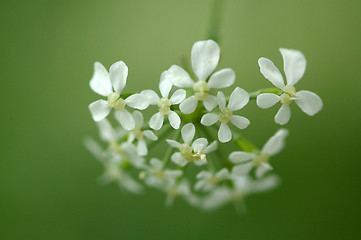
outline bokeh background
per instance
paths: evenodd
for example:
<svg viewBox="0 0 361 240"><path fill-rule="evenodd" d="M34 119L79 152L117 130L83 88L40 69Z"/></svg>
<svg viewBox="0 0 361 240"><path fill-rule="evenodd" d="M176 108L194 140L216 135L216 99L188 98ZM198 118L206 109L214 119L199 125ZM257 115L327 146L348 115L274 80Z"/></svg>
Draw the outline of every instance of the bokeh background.
<svg viewBox="0 0 361 240"><path fill-rule="evenodd" d="M86 136L97 137L97 129L89 114L87 105L99 97L87 87L92 74L94 61L101 61L107 68L115 61L124 60L130 68L127 90L156 89L160 73L174 63L179 64L182 56L188 57L194 41L206 39L212 1L145 1L69 1L12 1L2 0L0 11L0 105L1 109L0 128L0 239L253 239L360 239L361 165L360 151L361 121L360 102L361 94L361 0L315 0L292 1L288 0L226 1L221 22L221 38L222 60L219 67L232 67L236 72L238 85L249 91L272 86L259 73L257 59L262 56L270 58L282 69L282 60L278 47L302 49L308 61L305 77L298 84L296 88L314 91L322 97L325 105L321 113L311 118L293 106L291 123L286 126L291 130L286 149L272 161L276 171L282 178L282 185L271 193L253 196L247 199L248 212L240 217L231 205L210 213L201 212L178 200L172 208L165 208L163 193L149 190L143 197L122 193L115 184L104 187L97 184L96 179L102 172L102 166L83 148L82 139ZM247 106L244 114L253 124L244 132L257 144L262 145L279 127L272 121L277 109L261 110L252 103Z"/></svg>

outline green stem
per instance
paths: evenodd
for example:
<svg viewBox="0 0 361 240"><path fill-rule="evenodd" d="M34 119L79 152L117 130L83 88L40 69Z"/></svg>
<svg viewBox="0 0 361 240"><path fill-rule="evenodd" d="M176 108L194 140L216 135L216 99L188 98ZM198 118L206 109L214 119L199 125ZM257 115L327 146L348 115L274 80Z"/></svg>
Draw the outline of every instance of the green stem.
<svg viewBox="0 0 361 240"><path fill-rule="evenodd" d="M214 0L212 8L211 13L210 23L208 33L208 39L211 39L219 43L220 43L219 35L220 25L221 12L222 12L224 0Z"/></svg>
<svg viewBox="0 0 361 240"><path fill-rule="evenodd" d="M171 157L173 153L175 150L175 148L171 146L168 146L168 148L166 154L164 155L163 162L163 169L166 168L171 159ZM179 129L176 133L175 141L179 141L181 131Z"/></svg>
<svg viewBox="0 0 361 240"><path fill-rule="evenodd" d="M260 89L254 92L249 93L249 96L250 100L255 100L259 94L260 95L262 93L273 93L279 95L281 95L283 91L277 88L267 88L265 89Z"/></svg>
<svg viewBox="0 0 361 240"><path fill-rule="evenodd" d="M168 136L169 133L172 129L170 125L168 125L167 128L168 129L166 129L158 136L158 140L154 141L153 140L150 144L149 142L148 149L154 148L153 147L159 143L167 136Z"/></svg>

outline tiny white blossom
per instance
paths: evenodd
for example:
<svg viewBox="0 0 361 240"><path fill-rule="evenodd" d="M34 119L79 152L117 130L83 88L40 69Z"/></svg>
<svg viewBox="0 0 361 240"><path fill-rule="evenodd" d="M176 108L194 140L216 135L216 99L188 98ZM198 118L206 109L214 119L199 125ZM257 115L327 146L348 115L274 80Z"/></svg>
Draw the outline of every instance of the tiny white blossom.
<svg viewBox="0 0 361 240"><path fill-rule="evenodd" d="M147 97L149 101L150 105L158 105L159 109L158 113L154 114L149 121L149 125L153 130L158 130L162 127L164 120L164 115L168 116L169 122L171 126L175 129L179 128L181 122L180 118L176 112L171 110L171 105L176 105L180 103L185 99L186 95L186 91L182 89L177 89L169 99L168 97L170 92L172 88L172 84L167 77L167 71L162 73L159 86L162 98L157 95L157 93L152 90L145 90L140 93Z"/></svg>
<svg viewBox="0 0 361 240"><path fill-rule="evenodd" d="M277 102L281 102L282 105L275 117L275 122L281 125L287 124L291 117L291 113L289 105L294 101L300 107L302 111L311 116L315 115L317 113L322 109L323 105L321 98L313 92L303 90L297 92L294 86L302 77L305 71L306 65L306 60L304 56L300 51L280 48L280 51L282 55L284 63L284 70L287 81L287 85L284 84L283 78L278 68L274 65L272 61L266 58L260 58L258 61L261 73L275 86L283 91L281 96L271 93L266 93L260 94L257 98L257 105L261 108L268 108L274 106Z"/></svg>
<svg viewBox="0 0 361 240"><path fill-rule="evenodd" d="M125 138L126 132L121 129L114 129L106 118L97 123L102 140L109 144L108 150L112 156L112 158L117 160L118 162L120 161L127 162L128 166L130 164L138 168L144 167L144 162L145 160L138 155L136 147L130 142L121 142L122 138Z"/></svg>
<svg viewBox="0 0 361 240"><path fill-rule="evenodd" d="M206 160L206 154L207 154L217 149L217 141L212 142L208 147L208 142L206 138L197 138L192 144L192 141L195 135L195 126L191 123L187 123L189 124L184 125L181 131L182 138L183 140L183 144L173 140L167 139L166 140L170 146L174 147L179 149L179 152L174 153L171 157L171 160L175 163L181 166L185 166L188 162L193 163L200 165L204 164Z"/></svg>
<svg viewBox="0 0 361 240"><path fill-rule="evenodd" d="M254 167L256 168L256 176L261 177L268 171L272 169L272 168L269 162L270 157L280 152L284 147L285 143L285 139L289 132L285 129L280 129L266 142L262 149L260 153L255 153L239 151L232 152L229 157L230 161L236 164L241 164L233 167L232 172L237 175L244 175L248 174L250 170Z"/></svg>
<svg viewBox="0 0 361 240"><path fill-rule="evenodd" d="M139 111L135 111L131 114L135 122L135 126L134 128L129 134L128 142L132 142L137 139L137 151L140 156L146 156L148 152L148 149L145 141L144 138L147 138L152 141L156 141L158 138L152 131L148 130L144 130L142 129L144 121L143 115Z"/></svg>
<svg viewBox="0 0 361 240"><path fill-rule="evenodd" d="M237 86L231 94L228 106L226 106L226 100L225 96L222 92L218 92L217 96L220 112L218 115L215 113L208 113L203 116L200 123L206 126L210 126L214 124L218 121L221 123L218 133L218 137L220 142L224 143L230 141L232 138L232 132L227 124L230 122L238 128L243 129L247 128L250 123L248 119L244 117L238 115L234 115L233 112L241 109L249 102L249 97L248 93L244 90L238 87Z"/></svg>
<svg viewBox="0 0 361 240"><path fill-rule="evenodd" d="M175 199L181 197L185 200L191 205L195 207L199 205L199 201L200 199L192 193L189 182L185 179L184 179L180 181L169 181L164 190L166 192L167 196L165 204L169 206L173 204Z"/></svg>
<svg viewBox="0 0 361 240"><path fill-rule="evenodd" d="M215 173L213 173L209 171L202 171L198 173L196 177L197 177L198 181L195 183L194 188L195 190L199 191L199 190L207 192L215 188L217 184L218 184L224 180L229 178L230 174L228 170L229 169L224 168Z"/></svg>
<svg viewBox="0 0 361 240"><path fill-rule="evenodd" d="M147 185L157 188L162 189L166 186L167 183L171 181L175 181L175 179L181 176L182 176L183 172L180 170L163 169L163 162L156 158L152 158L150 161L150 165L146 167L145 171L140 173L140 178L142 179L144 178Z"/></svg>
<svg viewBox="0 0 361 240"><path fill-rule="evenodd" d="M143 191L143 187L136 181L133 178L130 174L123 170L126 165L123 160L115 159L114 155L110 155L100 147L98 143L97 143L92 139L88 138L83 142L88 149L94 156L98 160L101 162L105 170L103 174L99 179L100 183L104 184L108 184L112 182L117 182L120 188L127 191L138 194Z"/></svg>
<svg viewBox="0 0 361 240"><path fill-rule="evenodd" d="M128 68L124 62L120 61L113 64L110 68L108 73L102 64L97 61L94 65L94 73L92 78L90 81L90 86L93 91L108 98L107 100L97 100L88 106L94 120L98 122L105 118L110 112L113 107L117 111L115 116L121 124L124 129L129 130L134 129L134 121L130 113L124 108L127 106L142 110L148 107L149 105L147 98L140 94L134 94L124 99L121 98L121 93L125 87L128 74Z"/></svg>
<svg viewBox="0 0 361 240"><path fill-rule="evenodd" d="M217 106L217 98L209 94L210 90L224 88L231 86L235 80L235 74L233 70L228 68L220 70L212 74L212 73L216 68L218 64L220 56L220 49L217 43L212 40L207 40L205 41L198 41L193 45L191 53L191 60L193 71L198 79L195 83L187 72L177 65L172 65L168 71L169 76L174 85L181 88L193 88L195 94L190 97L180 104L180 109L183 113L188 114L192 113L196 108L199 101L202 101L205 108L209 111L213 110L213 108Z"/></svg>

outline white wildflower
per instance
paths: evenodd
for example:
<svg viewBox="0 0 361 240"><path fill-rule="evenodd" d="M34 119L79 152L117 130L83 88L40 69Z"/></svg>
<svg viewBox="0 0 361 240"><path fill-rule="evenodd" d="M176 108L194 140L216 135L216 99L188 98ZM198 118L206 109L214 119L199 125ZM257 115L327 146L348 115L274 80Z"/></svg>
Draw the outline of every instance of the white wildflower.
<svg viewBox="0 0 361 240"><path fill-rule="evenodd" d="M134 121L130 113L124 108L127 106L142 110L148 107L149 105L147 98L140 94L134 94L124 99L121 98L121 94L126 84L128 73L128 68L124 62L120 61L113 64L110 68L109 73L107 71L101 63L97 62L94 65L94 74L90 82L90 86L93 91L108 98L107 101L103 100L97 100L89 105L89 109L95 121L99 121L105 118L110 112L113 107L116 111L116 117L124 129L129 130L134 129Z"/></svg>
<svg viewBox="0 0 361 240"><path fill-rule="evenodd" d="M176 112L171 110L171 105L176 105L180 103L185 99L186 95L186 91L182 89L178 89L178 90L174 92L170 99L168 97L170 92L172 88L172 83L168 80L167 75L167 71L162 73L160 82L159 87L162 97L161 99L157 94L157 93L152 90L145 90L140 93L147 97L149 101L150 105L158 105L160 111L152 116L149 122L149 126L154 130L158 130L162 127L164 120L164 115L168 116L169 122L171 126L175 129L179 128L181 122L180 118Z"/></svg>
<svg viewBox="0 0 361 240"><path fill-rule="evenodd" d="M261 177L268 171L272 169L271 165L269 164L269 160L271 156L273 156L281 151L284 147L285 143L285 139L289 132L285 129L280 129L267 141L260 152L261 153L253 153L240 151L232 152L229 157L230 161L236 164L241 164L233 167L232 172L237 175L244 175L248 174L250 170L254 167L256 168L256 176Z"/></svg>
<svg viewBox="0 0 361 240"><path fill-rule="evenodd" d="M230 141L232 138L232 132L227 124L230 122L238 128L243 129L247 128L250 123L248 119L244 117L232 114L233 112L241 109L249 102L249 97L248 93L244 90L238 87L231 93L229 102L226 107L226 100L225 96L222 92L218 92L217 96L220 112L218 115L215 113L208 113L203 116L200 123L206 126L210 126L214 124L218 121L221 123L218 133L218 137L220 142L224 143Z"/></svg>
<svg viewBox="0 0 361 240"><path fill-rule="evenodd" d="M258 61L261 73L275 86L283 91L281 96L271 93L266 93L260 94L257 98L257 105L261 108L268 108L274 106L277 102L281 102L282 105L275 117L275 122L282 125L286 124L290 120L291 114L289 105L294 101L300 107L302 111L311 116L315 115L317 113L322 109L323 105L321 98L313 92L303 90L297 92L294 86L302 77L305 71L306 65L306 60L304 56L300 51L280 48L280 51L282 55L284 63L284 70L287 81L287 85L284 84L283 78L278 68L274 65L272 61L266 58L260 58Z"/></svg>
<svg viewBox="0 0 361 240"><path fill-rule="evenodd" d="M230 175L228 169L224 168L215 173L213 173L209 171L202 171L198 173L196 177L197 177L198 181L195 183L194 188L195 190L199 191L199 190L207 192L213 189L220 183L224 180L228 179Z"/></svg>
<svg viewBox="0 0 361 240"><path fill-rule="evenodd" d="M235 78L235 74L233 70L228 68L212 73L216 68L218 64L220 56L220 49L217 43L212 40L207 40L205 41L198 41L193 45L191 53L191 60L193 71L198 79L195 83L187 72L179 66L175 65L171 66L168 71L171 80L175 86L182 88L193 88L194 94L190 97L180 104L180 109L183 113L188 114L192 113L196 108L199 101L202 101L205 108L210 111L217 106L217 98L209 94L210 90L224 88L231 86L234 82Z"/></svg>
<svg viewBox="0 0 361 240"><path fill-rule="evenodd" d="M204 164L206 160L206 154L216 150L217 148L217 141L212 142L208 147L208 142L206 138L197 138L192 144L192 141L195 135L195 126L191 123L187 123L189 124L184 125L181 131L182 138L184 143L180 143L176 141L168 139L166 140L170 146L180 149L178 150L180 151L175 153L171 156L171 160L175 163L181 166L185 166L188 162L193 163L200 165Z"/></svg>
<svg viewBox="0 0 361 240"><path fill-rule="evenodd" d="M148 130L143 130L142 128L144 123L144 119L142 114L138 111L133 111L132 116L135 122L135 126L134 128L129 134L128 142L132 142L137 139L137 151L140 156L146 156L148 152L148 149L145 141L144 138L146 138L152 141L156 141L158 138L152 131Z"/></svg>

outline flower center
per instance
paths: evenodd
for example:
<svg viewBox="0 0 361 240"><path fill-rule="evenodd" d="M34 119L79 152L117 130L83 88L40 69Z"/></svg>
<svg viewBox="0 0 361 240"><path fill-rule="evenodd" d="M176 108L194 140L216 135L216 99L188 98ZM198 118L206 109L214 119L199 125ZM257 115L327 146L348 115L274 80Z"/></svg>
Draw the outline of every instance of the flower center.
<svg viewBox="0 0 361 240"><path fill-rule="evenodd" d="M165 174L163 170L153 170L153 175L157 178L161 179L165 179Z"/></svg>
<svg viewBox="0 0 361 240"><path fill-rule="evenodd" d="M208 97L208 92L210 89L210 87L208 83L207 82L203 80L199 80L194 84L193 89L195 92L195 96L197 100L206 100Z"/></svg>
<svg viewBox="0 0 361 240"><path fill-rule="evenodd" d="M168 115L170 112L170 107L172 104L172 102L167 98L161 98L158 103L159 111L162 115Z"/></svg>
<svg viewBox="0 0 361 240"><path fill-rule="evenodd" d="M141 128L142 127L136 126L135 127L133 130L134 137L138 140L138 141L143 140L144 136L144 134Z"/></svg>
<svg viewBox="0 0 361 240"><path fill-rule="evenodd" d="M189 144L183 143L179 148L181 156L187 160L189 162L194 162L200 159L205 160L207 156L200 151L198 153L194 153L193 150Z"/></svg>
<svg viewBox="0 0 361 240"><path fill-rule="evenodd" d="M119 94L115 92L114 92L108 95L108 106L115 109L115 110L122 111L125 107L125 102L122 98L121 99Z"/></svg>
<svg viewBox="0 0 361 240"><path fill-rule="evenodd" d="M120 145L115 141L111 141L110 144L110 146L109 146L111 150L121 155L123 155L125 152L122 146Z"/></svg>
<svg viewBox="0 0 361 240"><path fill-rule="evenodd" d="M233 112L230 108L226 107L224 108L223 108L218 116L218 119L221 123L226 124L231 120L233 116Z"/></svg>
<svg viewBox="0 0 361 240"><path fill-rule="evenodd" d="M289 96L293 98L296 97L296 90L294 86L292 85L286 85L283 90L283 91L289 95Z"/></svg>
<svg viewBox="0 0 361 240"><path fill-rule="evenodd" d="M255 166L259 166L263 163L268 163L270 156L268 154L264 153L263 154L256 156L253 160L254 167Z"/></svg>
<svg viewBox="0 0 361 240"><path fill-rule="evenodd" d="M218 184L221 180L221 178L214 176L211 177L206 180L211 184L214 185Z"/></svg>

